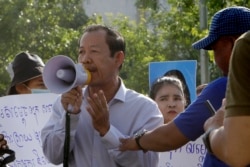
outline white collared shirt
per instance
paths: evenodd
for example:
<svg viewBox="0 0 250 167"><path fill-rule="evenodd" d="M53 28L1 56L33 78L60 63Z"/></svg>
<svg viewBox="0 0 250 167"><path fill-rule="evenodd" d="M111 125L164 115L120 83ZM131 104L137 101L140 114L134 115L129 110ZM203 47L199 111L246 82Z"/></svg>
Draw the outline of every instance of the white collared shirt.
<svg viewBox="0 0 250 167"><path fill-rule="evenodd" d="M97 131L93 128L91 117L84 107L88 104L86 98L83 98L83 101L80 114L76 115L71 115L70 120L70 148L71 152L69 166L80 167L114 167L118 166L131 167L157 167L159 160L159 154L155 152L151 152L143 153L143 151L128 151L122 152L118 150L120 144L119 139L134 135L138 131L142 129L151 130L163 124L163 117L155 102L149 98L132 90L125 88L124 84L121 81L121 86L113 99L109 102L110 122L110 129L105 136L101 137ZM63 162L63 156L65 132L65 113L59 96L53 107L53 112L48 122L42 130L41 135L43 147L43 152L50 162L55 164L59 164ZM88 96L87 86L83 92L84 97Z"/></svg>

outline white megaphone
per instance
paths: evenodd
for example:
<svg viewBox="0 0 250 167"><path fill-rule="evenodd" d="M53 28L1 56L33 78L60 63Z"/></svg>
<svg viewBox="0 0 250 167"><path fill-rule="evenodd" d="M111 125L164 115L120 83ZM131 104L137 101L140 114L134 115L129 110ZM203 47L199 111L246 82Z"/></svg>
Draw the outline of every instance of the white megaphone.
<svg viewBox="0 0 250 167"><path fill-rule="evenodd" d="M51 58L46 64L44 68L42 76L43 76L43 80L45 85L52 93L56 93L59 94L67 92L73 88L80 85L86 85L90 82L91 78L90 72L84 68L82 64L79 63L75 64L69 57L61 55L59 55Z"/></svg>

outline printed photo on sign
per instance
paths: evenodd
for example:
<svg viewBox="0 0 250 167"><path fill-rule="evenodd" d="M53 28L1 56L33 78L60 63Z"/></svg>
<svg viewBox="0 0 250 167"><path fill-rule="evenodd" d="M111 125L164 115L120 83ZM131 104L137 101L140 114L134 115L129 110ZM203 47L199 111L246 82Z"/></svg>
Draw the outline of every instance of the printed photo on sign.
<svg viewBox="0 0 250 167"><path fill-rule="evenodd" d="M149 87L151 87L152 83L158 78L163 76L167 76L174 75L182 81L184 88L184 93L187 95L189 103L193 101L196 97L196 73L197 61L195 60L183 60L179 61L175 61L155 62L151 62L149 65Z"/></svg>

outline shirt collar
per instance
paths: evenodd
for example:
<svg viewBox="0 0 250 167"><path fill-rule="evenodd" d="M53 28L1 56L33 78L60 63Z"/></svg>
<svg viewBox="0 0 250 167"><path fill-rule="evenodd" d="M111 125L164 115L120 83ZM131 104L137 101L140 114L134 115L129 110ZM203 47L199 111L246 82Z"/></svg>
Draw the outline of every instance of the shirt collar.
<svg viewBox="0 0 250 167"><path fill-rule="evenodd" d="M125 98L127 89L124 84L121 78L119 78L120 82L121 83L119 88L115 95L111 101L116 100L123 102L125 101ZM83 94L85 98L86 97L90 95L89 94L87 90L88 88L88 86L85 86Z"/></svg>

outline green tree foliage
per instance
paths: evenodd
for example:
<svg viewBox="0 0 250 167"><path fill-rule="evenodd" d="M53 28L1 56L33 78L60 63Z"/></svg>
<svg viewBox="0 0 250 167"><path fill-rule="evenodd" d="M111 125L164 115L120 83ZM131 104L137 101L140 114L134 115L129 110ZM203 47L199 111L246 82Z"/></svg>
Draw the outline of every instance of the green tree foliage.
<svg viewBox="0 0 250 167"><path fill-rule="evenodd" d="M129 20L127 17L122 15L116 16L109 15L109 21L103 23L103 19L99 16L95 16L91 18L87 25L95 23L95 24L107 24L112 27L114 27L124 36L126 43L126 56L125 61L123 67L121 71L121 76L124 80L125 84L130 88L134 89L142 93L148 93L148 66L149 62L151 62L155 60L160 61L165 61L164 55L164 51L163 47L164 39L160 38L156 35L150 30L146 27L146 20L142 18L142 19L138 24L134 21Z"/></svg>
<svg viewBox="0 0 250 167"><path fill-rule="evenodd" d="M127 44L127 55L124 67L121 74L128 86L140 92L144 93L148 93L148 63L156 61L183 60L198 60L197 79L197 84L200 84L200 55L199 51L195 50L191 47L192 43L200 39L208 34L208 29L210 25L211 18L215 13L223 8L236 5L249 7L250 3L248 0L243 1L235 0L224 0L219 2L215 0L211 0L206 3L208 11L208 26L206 30L200 30L199 6L200 0L183 0L179 1L173 0L168 0L169 8L163 6L159 3L153 3L147 0L138 0L136 4L138 5L138 10L140 14L138 23L134 23L130 21L125 17L114 17L112 22L126 38ZM210 60L209 66L210 80L215 79L222 74L214 62L212 52L209 52ZM160 6L155 7L156 4Z"/></svg>
<svg viewBox="0 0 250 167"><path fill-rule="evenodd" d="M121 76L128 87L142 93L148 93L148 64L151 62L174 60L198 60L197 83L199 85L199 51L192 49L191 44L208 34L208 30L200 30L199 15L199 4L200 0L168 0L168 7L162 5L160 1L144 0L137 0L135 4L137 6L139 15L138 20L134 21L123 15L115 16L110 15L104 23L115 28L120 31L125 38L127 46L125 63L121 71ZM82 7L82 0L0 0L0 63L1 67L0 72L1 81L0 86L0 94L3 95L9 83L9 78L7 73L5 67L20 50L27 50L37 53L46 61L52 56L62 54L67 55L75 60L77 56L77 43L83 27L95 23L99 23L104 24L101 16L96 15L87 20ZM208 22L209 24L214 13L223 8L234 5L239 5L249 7L250 3L249 0L210 0L206 2L208 13ZM219 71L213 62L213 57L212 52L209 52L211 62L209 67L210 75L210 79L212 80L220 75Z"/></svg>
<svg viewBox="0 0 250 167"><path fill-rule="evenodd" d="M191 44L197 39L198 39L200 34L199 30L199 26L198 5L195 3L189 4L183 3L172 4L170 9L160 8L156 10L150 8L145 4L139 6L147 6L146 8L139 8L138 10L140 14L138 22L134 22L123 16L109 16L110 21L109 22L110 25L117 28L124 36L127 44L126 60L122 70L121 75L127 86L145 94L148 93L149 88L148 73L148 66L150 62L154 62L174 60L197 60L199 56L199 52L191 48ZM87 24L98 23L102 23L102 19L97 16Z"/></svg>
<svg viewBox="0 0 250 167"><path fill-rule="evenodd" d="M79 30L86 21L87 17L82 7L82 0L38 0L40 1L32 0L0 0L0 55L0 67L1 65L0 74L1 81L0 86L0 95L4 95L9 84L10 79L5 68L13 59L16 54L21 51L29 51L38 54L46 62L50 57L61 54L67 55L76 59L77 51L77 44L80 32Z"/></svg>

